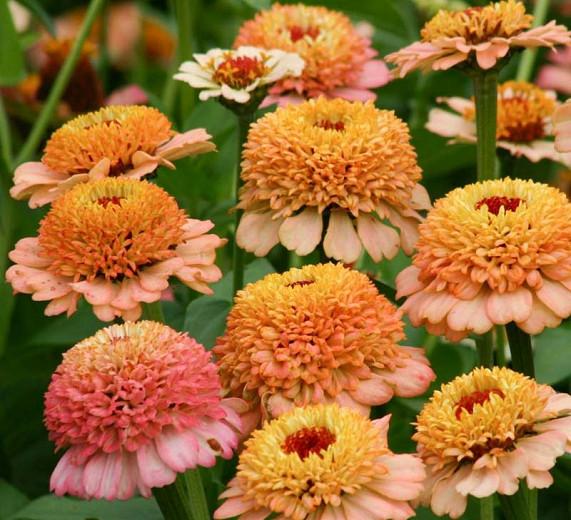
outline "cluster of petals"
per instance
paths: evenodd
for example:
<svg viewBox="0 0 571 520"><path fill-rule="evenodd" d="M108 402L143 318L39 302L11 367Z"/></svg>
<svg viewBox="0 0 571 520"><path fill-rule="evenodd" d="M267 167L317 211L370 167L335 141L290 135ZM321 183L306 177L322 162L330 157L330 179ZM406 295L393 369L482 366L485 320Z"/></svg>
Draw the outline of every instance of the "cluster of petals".
<svg viewBox="0 0 571 520"><path fill-rule="evenodd" d="M437 391L418 416L413 438L417 443L418 453L426 465L428 475L420 502L431 507L432 511L438 515L448 514L452 518L459 518L465 512L468 494L482 499L494 494L513 495L518 491L520 480L525 479L530 489L549 487L554 481L549 472L558 457L571 450L571 395L558 393L552 389L509 369L496 367L492 369L478 368L466 375L460 376Z"/></svg>
<svg viewBox="0 0 571 520"><path fill-rule="evenodd" d="M317 6L295 5L281 5L277 2L268 10L259 11L253 20L246 21L242 26L234 43L235 48L245 45L268 49L280 49L284 51L298 54L306 62L301 76L285 78L270 87L269 95L264 104L277 103L281 105L321 96L342 98L361 101L373 100L377 97L371 90L382 86L388 82L390 77L388 69L382 60L372 59L378 54L371 46L370 37L362 34L358 27L354 27L348 17L341 13Z"/></svg>
<svg viewBox="0 0 571 520"><path fill-rule="evenodd" d="M554 133L556 137L555 143L555 147L559 152L564 153L571 152L571 100L569 100L559 107L555 112L553 116Z"/></svg>
<svg viewBox="0 0 571 520"><path fill-rule="evenodd" d="M397 275L397 297L408 297L401 309L407 314L414 326L424 325L431 334L443 334L453 340L461 339L471 332L483 334L494 326L514 322L528 334L538 334L546 327L557 327L561 321L571 315L571 204L564 193L554 188L536 182L506 179L473 184L454 190L438 201L419 228L420 236L412 265Z"/></svg>
<svg viewBox="0 0 571 520"><path fill-rule="evenodd" d="M133 179L140 179L152 173L161 165L174 169L173 161L187 156L213 151L215 147L205 129L196 129L182 133L174 133L170 121L157 109L150 107L134 106L109 106L94 112L78 116L54 132L46 145L41 162L25 162L17 168L14 174L14 185L9 192L15 199L29 199L29 205L33 208L50 203L77 184L90 182L112 176L121 176Z"/></svg>
<svg viewBox="0 0 571 520"><path fill-rule="evenodd" d="M376 288L366 275L337 264L330 263L293 268L282 274L271 274L238 293L227 319L227 330L214 347L223 388L228 395L243 398L250 406L246 429L253 427L263 419L275 417L296 406L330 402L353 408L368 416L370 407L388 402L394 396L411 397L423 394L435 377L421 348L405 347L398 344L404 337L401 314Z"/></svg>
<svg viewBox="0 0 571 520"><path fill-rule="evenodd" d="M483 7L470 7L462 11L451 11L441 10L431 20L427 22L421 32L422 40L414 43L386 57L386 61L395 65L394 73L402 78L414 70L446 70L458 65L467 63L471 66L486 70L492 68L513 49L544 47L552 47L556 45L567 45L571 43L571 33L564 25L557 25L555 21L532 28L533 17L526 13L524 4L516 0L508 0L491 3Z"/></svg>
<svg viewBox="0 0 571 520"><path fill-rule="evenodd" d="M204 54L193 54L195 61L189 61L183 62L174 78L189 84L192 88L200 89L199 98L204 101L213 97L221 97L237 103L249 103L257 90L274 83L286 77L299 77L304 67L304 60L297 54L275 49L267 50L249 46L241 46L234 50L213 49Z"/></svg>
<svg viewBox="0 0 571 520"><path fill-rule="evenodd" d="M244 147L241 176L243 181L238 208L245 210L236 234L239 246L258 256L265 256L278 242L302 256L310 253L322 242L327 257L349 263L355 262L364 248L374 261L394 257L402 246L406 254L411 254L418 235L417 227L422 218L418 211L431 208L427 191L418 183L421 175L407 125L391 111L377 109L371 102L364 103L322 98L298 104L281 107L259 119L251 127ZM400 233L391 226L384 224L387 219Z"/></svg>
<svg viewBox="0 0 571 520"><path fill-rule="evenodd" d="M550 64L542 66L537 77L537 84L543 88L548 89L552 89L566 95L571 95L571 47L566 47L558 52L552 51L549 55Z"/></svg>
<svg viewBox="0 0 571 520"><path fill-rule="evenodd" d="M141 302L150 303L160 300L162 291L168 288L169 276L174 276L193 289L208 294L212 292L208 284L219 280L223 274L215 264L216 249L227 241L207 232L213 227L213 222L189 219L173 198L161 188L148 182L121 178L107 178L97 181L78 185L57 200L41 223L38 236L22 238L8 256L16 264L7 269L6 278L16 292L31 294L34 301L50 301L44 313L49 316L67 312L68 317L76 311L78 300L83 296L92 306L99 320L110 321L119 316L129 321L138 319L142 311Z"/></svg>
<svg viewBox="0 0 571 520"><path fill-rule="evenodd" d="M516 157L522 156L534 162L547 159L571 166L571 155L562 154L556 151L553 139L549 139L552 129L552 117L557 105L555 92L544 90L530 83L518 81L509 81L499 86L497 112L497 146L508 151ZM477 139L475 119L475 104L473 100L457 97L438 98L439 102L447 105L453 112L436 108L430 111L426 128L432 132L442 136L452 138L450 142L476 143Z"/></svg>
<svg viewBox="0 0 571 520"><path fill-rule="evenodd" d="M240 455L237 473L220 497L226 501L214 513L214 519L238 518L242 520L263 520L271 516L277 520L353 520L367 518L374 520L405 520L415 515L410 502L418 497L422 491L425 472L422 462L415 456L408 454L395 454L389 450L387 438L390 416L372 421L352 410L332 404L297 408L266 425L251 436Z"/></svg>
<svg viewBox="0 0 571 520"><path fill-rule="evenodd" d="M57 449L68 448L52 474L50 488L58 495L69 494L83 498L128 499L137 492L146 497L151 496L151 488L171 484L179 473L198 466L212 467L218 455L228 459L232 457L241 429L240 414L245 404L236 399L221 399L217 372L208 352L192 338L157 322L143 321L111 326L82 341L65 353L62 362L53 375L45 397L45 424Z"/></svg>

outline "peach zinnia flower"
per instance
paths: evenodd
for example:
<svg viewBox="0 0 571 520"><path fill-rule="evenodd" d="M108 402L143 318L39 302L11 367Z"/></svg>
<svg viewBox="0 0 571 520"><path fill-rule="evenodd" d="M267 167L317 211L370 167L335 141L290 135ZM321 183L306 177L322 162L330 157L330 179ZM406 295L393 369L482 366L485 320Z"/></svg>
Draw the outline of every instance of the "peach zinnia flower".
<svg viewBox="0 0 571 520"><path fill-rule="evenodd" d="M571 47L567 47L558 52L552 51L549 55L549 59L552 64L545 65L540 69L537 80L537 84L544 88L555 90L563 94L571 95Z"/></svg>
<svg viewBox="0 0 571 520"><path fill-rule="evenodd" d="M517 49L539 47L552 47L559 44L566 45L571 43L571 32L564 26L552 21L545 25L532 28L533 16L526 14L524 3L514 0L491 3L484 7L471 7L462 11L450 11L442 10L426 23L421 32L422 41L414 43L386 57L387 62L396 64L395 73L402 78L415 69L430 70L445 70L465 62L480 69L490 69L513 48Z"/></svg>
<svg viewBox="0 0 571 520"><path fill-rule="evenodd" d="M278 49L299 54L305 62L305 68L299 78L286 78L270 88L270 95L264 104L276 103L284 104L306 97L328 96L362 101L373 100L377 97L370 89L377 88L389 82L389 73L385 64L380 60L371 59L378 54L371 46L370 39L361 35L346 16L338 12L315 6L274 4L271 9L258 12L255 18L243 24L234 43L235 47L247 45L268 49Z"/></svg>
<svg viewBox="0 0 571 520"><path fill-rule="evenodd" d="M214 351L217 357L223 387L226 392L251 402L251 425L258 424L260 418L275 417L295 406L334 401L368 414L370 406L383 404L394 396L411 397L423 394L435 377L421 348L403 347L398 344L404 337L401 314L375 287L366 275L337 264L320 264L291 269L283 274L272 274L240 291L228 316L226 334L218 339Z"/></svg>
<svg viewBox="0 0 571 520"><path fill-rule="evenodd" d="M237 445L241 424L239 413L245 405L239 399L220 399L220 383L209 353L193 339L162 324L148 321L111 326L80 342L64 354L63 360L53 376L45 397L45 424L57 449L69 448L58 463L51 477L50 486L56 495L70 494L83 498L128 499L137 491L145 497L151 496L151 488L171 484L179 473L198 466L213 467L218 455L230 460Z"/></svg>
<svg viewBox="0 0 571 520"><path fill-rule="evenodd" d="M219 498L227 500L214 514L215 520L234 517L262 520L273 514L279 514L274 518L300 520L324 520L328 519L349 520L368 518L372 520L405 520L415 515L408 501L417 498L422 490L425 473L422 462L411 454L393 454L388 447L387 434L390 416L372 421L351 410L333 405L319 405L298 408L265 425L263 429L254 432L240 455L237 474Z"/></svg>
<svg viewBox="0 0 571 520"><path fill-rule="evenodd" d="M561 321L571 315L571 206L564 193L546 185L530 181L505 179L478 183L454 190L438 201L419 228L420 236L412 265L397 276L397 297L409 297L402 307L414 326L424 325L431 334L444 334L453 340L462 338L470 332L482 334L490 330L494 324L506 324L513 321L528 334L538 334L546 327L557 327Z"/></svg>
<svg viewBox="0 0 571 520"><path fill-rule="evenodd" d="M554 482L549 471L555 464L555 459L571 449L571 395L558 393L552 389L509 369L494 367L493 369L479 368L442 386L425 406L417 418L416 431L412 438L418 443L418 453L426 464L428 475L421 501L432 508L437 515L447 514L452 518L459 518L465 511L468 494L482 499L493 494L513 495L518 489L519 480L525 478L529 488L547 488Z"/></svg>
<svg viewBox="0 0 571 520"><path fill-rule="evenodd" d="M544 90L528 82L508 81L499 86L498 93L496 138L498 147L507 150L514 156L523 156L534 162L547 159L571 165L571 157L558 153L555 149L553 140L547 140L552 131L551 119L557 105L555 92ZM438 98L439 102L447 104L455 113L440 109L431 110L426 128L439 135L452 138L451 143L458 142L477 143L474 100L454 97L452 98Z"/></svg>
<svg viewBox="0 0 571 520"><path fill-rule="evenodd" d="M560 152L571 152L571 100L567 100L567 102L558 108L553 115L554 133L556 137L555 148Z"/></svg>
<svg viewBox="0 0 571 520"><path fill-rule="evenodd" d="M244 149L241 175L244 182L238 207L245 211L237 231L237 243L243 248L262 257L278 242L300 255L307 255L320 244L325 226L323 246L327 256L348 263L356 261L364 248L375 261L396 256L401 244L406 254L411 254L417 237L417 224L422 218L417 211L431 207L427 192L418 182L422 178L415 151L411 144L408 126L390 111L376 109L373 104L321 98L298 105L290 105L266 115L251 126ZM382 223L386 218L400 230L400 235L392 228Z"/></svg>
<svg viewBox="0 0 571 520"><path fill-rule="evenodd" d="M222 275L215 262L215 249L225 244L226 240L212 234L204 234L213 227L212 222L189 219L173 198L161 188L144 181L116 178L108 178L86 184L78 185L57 200L41 223L38 237L21 239L8 257L17 264L8 269L6 277L16 292L31 294L35 301L50 301L44 313L49 316L67 312L68 316L75 312L78 299L82 296L90 303L99 320L109 321L119 316L127 320L137 320L141 314L141 302L151 303L159 300L170 276L175 276L188 286L207 295L212 292L207 284L218 281Z"/></svg>
<svg viewBox="0 0 571 520"><path fill-rule="evenodd" d="M180 134L173 131L169 120L155 108L143 106L111 106L77 117L54 132L46 145L41 162L27 162L17 168L14 175L14 185L9 193L16 199L29 199L29 207L37 207L53 201L74 185L99 179L109 176L122 176L139 179L153 172L160 165L175 169L172 161L191 155L213 151L215 147L205 129L196 129Z"/></svg>

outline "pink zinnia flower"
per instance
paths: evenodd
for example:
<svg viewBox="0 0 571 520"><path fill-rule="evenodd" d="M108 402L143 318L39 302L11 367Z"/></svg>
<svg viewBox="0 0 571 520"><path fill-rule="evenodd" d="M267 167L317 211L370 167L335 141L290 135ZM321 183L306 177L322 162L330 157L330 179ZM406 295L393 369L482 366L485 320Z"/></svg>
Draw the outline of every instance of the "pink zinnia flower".
<svg viewBox="0 0 571 520"><path fill-rule="evenodd" d="M533 17L526 13L524 3L514 0L494 2L484 7L471 7L462 11L439 11L421 30L422 41L414 43L386 57L387 62L396 64L395 74L402 78L415 69L430 70L445 70L466 62L470 65L486 70L494 67L499 60L507 56L510 49L518 49L571 44L571 32L564 26L552 21L545 25L532 28Z"/></svg>
<svg viewBox="0 0 571 520"><path fill-rule="evenodd" d="M244 23L234 43L234 47L251 46L267 49L277 49L298 54L305 62L305 67L300 77L286 78L271 87L264 104L298 102L306 98L322 96L343 98L362 101L373 100L377 97L371 90L386 84L390 78L387 67L381 60L373 59L378 53L371 47L370 38L362 35L346 16L339 12L316 6L274 4L271 9L258 12L255 18Z"/></svg>
<svg viewBox="0 0 571 520"><path fill-rule="evenodd" d="M571 95L571 47L566 47L558 52L552 51L549 55L550 65L545 65L540 69L537 82L541 87L555 90L566 95Z"/></svg>
<svg viewBox="0 0 571 520"><path fill-rule="evenodd" d="M20 240L8 257L17 264L7 270L6 277L16 292L31 294L35 301L50 301L44 313L49 316L67 312L68 316L75 312L78 300L83 296L93 307L94 312L102 321L111 321L117 316L131 321L138 319L142 311L141 303L157 302L169 284L169 277L174 276L193 289L206 294L213 292L208 285L219 280L223 274L215 264L216 250L227 242L213 234L206 234L213 226L213 222L189 219L173 198L161 188L148 182L119 178L108 178L77 186L58 199L41 223L38 237L30 237Z"/></svg>
<svg viewBox="0 0 571 520"><path fill-rule="evenodd" d="M553 116L554 133L556 137L555 148L560 152L571 152L571 100L569 100L556 110Z"/></svg>
<svg viewBox="0 0 571 520"><path fill-rule="evenodd" d="M45 424L57 449L68 448L51 475L50 488L57 495L71 494L83 498L128 499L137 492L146 497L151 496L151 488L169 485L176 479L177 474L198 466L212 467L218 455L229 460L238 444L243 404L239 399L221 399L218 375L209 353L192 338L157 322L143 321L111 326L80 342L67 352L53 376L45 397Z"/></svg>
<svg viewBox="0 0 571 520"><path fill-rule="evenodd" d="M494 494L511 495L517 492L520 480L525 479L529 488L547 488L554 482L549 472L558 457L571 450L571 395L558 393L552 389L509 369L496 367L492 369L478 368L442 386L424 407L417 419L414 439L418 444L418 453L425 463L428 473L423 494L420 501L431 508L437 515L447 514L452 518L459 518L464 514L469 494L480 499Z"/></svg>

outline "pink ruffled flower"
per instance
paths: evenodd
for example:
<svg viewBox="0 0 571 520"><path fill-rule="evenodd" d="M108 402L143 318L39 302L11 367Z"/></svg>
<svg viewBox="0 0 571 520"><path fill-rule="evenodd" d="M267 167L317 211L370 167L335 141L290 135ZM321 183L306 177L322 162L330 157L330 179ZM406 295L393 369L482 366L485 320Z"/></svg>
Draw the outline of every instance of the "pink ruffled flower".
<svg viewBox="0 0 571 520"><path fill-rule="evenodd" d="M207 294L212 292L208 285L219 280L223 274L215 264L215 250L227 242L213 234L206 234L213 226L213 222L189 219L173 198L162 189L148 182L119 178L108 178L77 186L56 201L50 211L41 223L38 237L30 237L20 240L9 256L15 264L7 270L6 277L16 292L31 294L34 301L50 301L44 313L49 316L66 312L68 316L75 312L78 300L83 296L93 307L94 312L102 321L110 321L117 317L129 320L138 320L142 311L141 303L150 303L160 300L162 292L169 286L169 277L174 276L194 290Z"/></svg>
<svg viewBox="0 0 571 520"><path fill-rule="evenodd" d="M245 406L239 399L221 399L219 382L216 369L204 347L188 336L157 322L143 321L111 326L84 340L65 353L63 361L54 373L45 397L45 424L57 449L68 448L51 475L50 488L58 496L69 494L86 499L129 500L136 492L149 498L152 488L172 484L178 473L200 466L213 467L218 455L230 460L238 444L241 422L239 415Z"/></svg>
<svg viewBox="0 0 571 520"><path fill-rule="evenodd" d="M122 176L134 179L139 179L154 172L160 165L174 170L173 161L192 155L213 151L216 147L204 129L196 129L180 134L172 131L170 121L156 109L144 106L109 106L98 111L79 116L62 126L52 135L45 148L41 162L27 162L19 166L14 173L14 185L10 191L11 196L19 200L29 198L29 206L33 208L52 202L76 184L90 182L110 176Z"/></svg>
<svg viewBox="0 0 571 520"><path fill-rule="evenodd" d="M496 367L491 370L486 368L478 368L466 375L460 376L437 391L418 416L413 438L418 444L418 453L426 465L428 474L420 501L438 515L448 514L451 518L461 518L466 508L468 495L483 499L494 494L511 495L517 492L520 480L525 479L530 489L549 487L554 481L549 472L558 457L571 450L571 395L558 393L552 389L509 369Z"/></svg>
<svg viewBox="0 0 571 520"><path fill-rule="evenodd" d="M415 327L424 326L432 334L445 335L454 342L471 333L483 334L491 330L494 325L503 325L512 322L529 334L539 334L545 327L554 328L571 315L571 204L564 193L546 185L523 180L507 178L473 184L454 190L438 201L419 228L420 235L412 266L406 268L396 277L397 297L407 297L401 308Z"/></svg>
<svg viewBox="0 0 571 520"><path fill-rule="evenodd" d="M496 141L497 147L507 150L516 157L522 156L533 162L547 159L571 166L571 154L562 154L556 151L554 141L550 139L552 131L552 117L557 105L555 92L545 91L529 82L509 81L499 86L498 95L498 107ZM463 142L476 144L477 139L475 117L475 105L472 100L456 97L451 98L438 98L439 102L447 104L454 112L437 108L430 111L429 118L425 128L441 136L452 138L449 143Z"/></svg>
<svg viewBox="0 0 571 520"><path fill-rule="evenodd" d="M258 12L255 18L243 24L233 46L252 46L265 49L277 49L298 54L306 62L301 76L294 78L286 78L271 86L268 97L264 100L263 107L277 102L281 106L290 103L300 103L303 99L322 96L361 101L376 100L376 94L370 90L383 86L390 81L390 74L384 62L373 58L378 54L371 46L370 38L362 34L362 28L355 28L346 16L339 12L316 6L274 4L271 9Z"/></svg>
<svg viewBox="0 0 571 520"><path fill-rule="evenodd" d="M550 52L549 57L551 64L543 66L540 70L537 80L537 84L544 88L554 90L567 95L571 95L571 47L567 47L557 52Z"/></svg>
<svg viewBox="0 0 571 520"><path fill-rule="evenodd" d="M571 152L571 100L570 99L556 110L553 116L554 133L556 137L555 146L556 150L563 153Z"/></svg>
<svg viewBox="0 0 571 520"><path fill-rule="evenodd" d="M511 49L517 49L541 47L552 47L556 45L567 45L571 43L571 32L564 26L552 21L545 25L532 28L533 16L526 14L524 3L514 0L493 2L484 7L471 7L462 11L439 11L421 30L422 41L416 42L386 57L386 61L395 65L394 74L402 78L414 70L445 70L466 62L475 67L486 70L494 67L498 61L507 56Z"/></svg>

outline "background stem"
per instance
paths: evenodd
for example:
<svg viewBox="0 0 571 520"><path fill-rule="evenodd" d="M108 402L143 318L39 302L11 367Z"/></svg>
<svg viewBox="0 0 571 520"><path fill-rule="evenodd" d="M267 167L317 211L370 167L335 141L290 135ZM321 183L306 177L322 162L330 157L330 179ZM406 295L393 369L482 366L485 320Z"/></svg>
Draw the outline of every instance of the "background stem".
<svg viewBox="0 0 571 520"><path fill-rule="evenodd" d="M162 307L161 300L158 301L144 304L144 318L150 320L155 321L161 323L165 323L165 319Z"/></svg>
<svg viewBox="0 0 571 520"><path fill-rule="evenodd" d="M511 322L506 325L506 329L512 360L512 365L513 369L523 374L533 378L535 375L533 355L532 345L530 336L519 328L514 322Z"/></svg>
<svg viewBox="0 0 571 520"><path fill-rule="evenodd" d="M496 136L497 114L497 95L498 73L494 70L483 71L479 69L473 76L476 110L477 136L477 165L478 181L482 181L496 178Z"/></svg>
<svg viewBox="0 0 571 520"><path fill-rule="evenodd" d="M494 495L491 496L479 499L480 511L480 520L494 520Z"/></svg>
<svg viewBox="0 0 571 520"><path fill-rule="evenodd" d="M166 520L202 520L203 517L194 517L189 500L186 484L185 474L179 474L174 483L160 488L153 488L153 494L165 519Z"/></svg>
<svg viewBox="0 0 571 520"><path fill-rule="evenodd" d="M479 362L480 366L489 368L493 367L494 363L494 348L493 333L493 329L488 332L482 335L476 339L477 348L479 356Z"/></svg>
<svg viewBox="0 0 571 520"><path fill-rule="evenodd" d="M208 507L205 493L199 469L198 466L196 469L187 471L184 475L184 479L187 493L189 498L191 508L194 520L207 520L211 519Z"/></svg>
<svg viewBox="0 0 571 520"><path fill-rule="evenodd" d="M537 48L531 48L524 51L520 60L518 67L516 78L519 81L529 81L532 74L536 56L537 56ZM533 27L536 27L544 23L549 9L550 1L548 0L536 0L533 14L534 18L533 23Z"/></svg>

